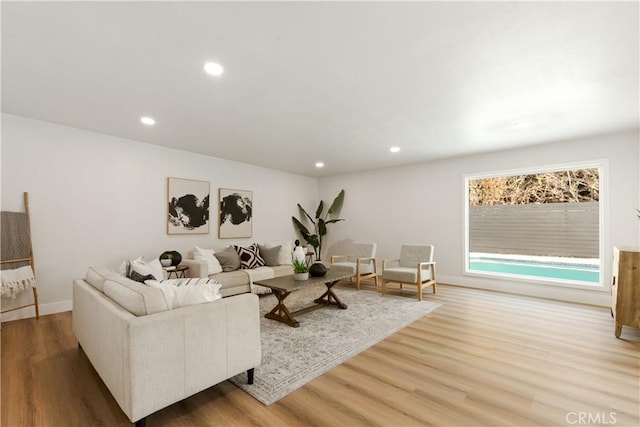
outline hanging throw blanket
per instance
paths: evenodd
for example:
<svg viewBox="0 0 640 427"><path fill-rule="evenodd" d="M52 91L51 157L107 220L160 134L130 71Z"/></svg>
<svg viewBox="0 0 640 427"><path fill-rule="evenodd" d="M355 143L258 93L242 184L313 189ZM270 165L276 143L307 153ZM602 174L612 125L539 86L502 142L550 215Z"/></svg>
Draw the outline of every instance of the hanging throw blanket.
<svg viewBox="0 0 640 427"><path fill-rule="evenodd" d="M30 289L36 286L36 283L33 271L30 265L10 270L4 270L0 271L1 293L2 298L8 297L13 298L22 291Z"/></svg>

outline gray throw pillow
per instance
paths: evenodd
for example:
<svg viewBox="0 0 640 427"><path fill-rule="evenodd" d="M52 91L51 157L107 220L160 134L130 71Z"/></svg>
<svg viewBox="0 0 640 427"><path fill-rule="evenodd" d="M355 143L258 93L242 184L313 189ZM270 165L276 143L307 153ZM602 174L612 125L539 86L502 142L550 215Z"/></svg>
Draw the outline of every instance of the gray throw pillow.
<svg viewBox="0 0 640 427"><path fill-rule="evenodd" d="M260 255L264 260L266 266L276 266L280 265L279 262L279 253L282 247L281 245L276 247L268 248L264 245L258 244L258 247Z"/></svg>
<svg viewBox="0 0 640 427"><path fill-rule="evenodd" d="M232 245L223 251L215 252L214 255L220 263L223 272L238 270L241 265L241 261L239 255Z"/></svg>

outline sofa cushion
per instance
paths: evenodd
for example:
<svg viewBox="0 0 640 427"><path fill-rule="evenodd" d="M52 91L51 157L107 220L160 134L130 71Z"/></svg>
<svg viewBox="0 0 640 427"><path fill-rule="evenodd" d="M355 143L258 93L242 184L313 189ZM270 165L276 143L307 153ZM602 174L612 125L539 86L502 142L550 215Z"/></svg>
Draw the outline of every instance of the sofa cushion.
<svg viewBox="0 0 640 427"><path fill-rule="evenodd" d="M222 272L222 267L220 263L213 253L215 253L213 249L204 249L194 245L193 255L193 259L197 261L206 261L208 268L208 274L214 274Z"/></svg>
<svg viewBox="0 0 640 427"><path fill-rule="evenodd" d="M260 255L264 260L266 266L276 266L280 265L279 255L282 247L281 245L269 248L264 245L258 244L258 247Z"/></svg>
<svg viewBox="0 0 640 427"><path fill-rule="evenodd" d="M95 288L101 292L103 291L103 286L105 281L110 278L114 276L118 276L118 273L106 267L100 266L90 266L87 271L85 275L85 281Z"/></svg>
<svg viewBox="0 0 640 427"><path fill-rule="evenodd" d="M234 271L224 272L209 276L209 278L215 280L222 285L222 288L239 286L244 285L249 285L249 277L245 271L241 270L236 270Z"/></svg>
<svg viewBox="0 0 640 427"><path fill-rule="evenodd" d="M146 285L132 280L123 276L115 275L106 280L103 285L103 293L128 311L137 316L141 316L169 310L169 307L161 290Z"/></svg>
<svg viewBox="0 0 640 427"><path fill-rule="evenodd" d="M264 266L265 264L264 259L260 256L259 251L257 244L253 244L248 247L245 247L234 245L234 248L238 254L241 261L241 269L251 269Z"/></svg>
<svg viewBox="0 0 640 427"><path fill-rule="evenodd" d="M197 278L182 278L180 279L171 279L160 282L153 280L147 280L144 284L159 289L164 293L166 303L171 309L214 301L223 298L219 291L221 286L217 281L209 279Z"/></svg>
<svg viewBox="0 0 640 427"><path fill-rule="evenodd" d="M222 251L215 252L214 255L217 258L221 265L223 272L227 272L237 270L240 268L241 264L240 258L238 254L235 250L233 246L229 246L228 248Z"/></svg>
<svg viewBox="0 0 640 427"><path fill-rule="evenodd" d="M274 277L279 277L293 274L293 267L290 265L279 265L281 266L270 267L274 272Z"/></svg>

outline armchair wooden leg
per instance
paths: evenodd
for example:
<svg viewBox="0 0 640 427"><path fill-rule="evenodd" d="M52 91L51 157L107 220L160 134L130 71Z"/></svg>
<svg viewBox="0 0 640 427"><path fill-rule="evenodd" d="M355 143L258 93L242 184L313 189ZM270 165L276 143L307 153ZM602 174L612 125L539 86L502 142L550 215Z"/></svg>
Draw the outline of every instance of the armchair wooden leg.
<svg viewBox="0 0 640 427"><path fill-rule="evenodd" d="M384 278L382 276L381 279L381 293L383 296L386 292L386 282Z"/></svg>
<svg viewBox="0 0 640 427"><path fill-rule="evenodd" d="M432 270L433 286L433 293L436 294L436 271L435 264L431 266Z"/></svg>
<svg viewBox="0 0 640 427"><path fill-rule="evenodd" d="M357 275L356 278L356 286L357 290L360 290L360 286L361 280L360 275Z"/></svg>

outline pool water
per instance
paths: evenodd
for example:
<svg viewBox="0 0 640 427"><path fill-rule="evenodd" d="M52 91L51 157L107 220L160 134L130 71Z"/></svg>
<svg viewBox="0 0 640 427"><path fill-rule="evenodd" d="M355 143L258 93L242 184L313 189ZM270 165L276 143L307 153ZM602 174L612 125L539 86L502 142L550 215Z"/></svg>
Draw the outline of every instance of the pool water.
<svg viewBox="0 0 640 427"><path fill-rule="evenodd" d="M470 270L488 272L504 273L509 274L577 281L595 283L599 283L599 267L591 265L580 265L531 262L524 261L504 260L495 260L471 259L470 264Z"/></svg>

